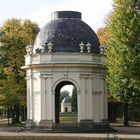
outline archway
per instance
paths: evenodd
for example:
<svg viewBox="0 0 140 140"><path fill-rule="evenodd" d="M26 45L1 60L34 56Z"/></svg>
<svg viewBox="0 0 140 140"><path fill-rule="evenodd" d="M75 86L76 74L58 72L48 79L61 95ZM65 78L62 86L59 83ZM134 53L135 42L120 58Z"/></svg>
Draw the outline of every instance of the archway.
<svg viewBox="0 0 140 140"><path fill-rule="evenodd" d="M73 85L73 86L76 90L76 87L72 82L68 81L62 81L58 83L55 89L55 122L56 124L61 123L60 118L60 111L61 109L60 98L61 94L60 96L60 91L64 86L69 85ZM67 109L66 113L68 111ZM77 100L76 101L77 103Z"/></svg>

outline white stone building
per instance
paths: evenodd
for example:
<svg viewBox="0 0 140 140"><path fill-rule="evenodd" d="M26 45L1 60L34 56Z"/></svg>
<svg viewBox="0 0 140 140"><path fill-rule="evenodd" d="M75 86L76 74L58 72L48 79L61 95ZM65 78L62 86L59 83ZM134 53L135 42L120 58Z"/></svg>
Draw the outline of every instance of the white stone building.
<svg viewBox="0 0 140 140"><path fill-rule="evenodd" d="M71 98L68 96L64 98L61 103L61 112L63 113L68 112L72 112L72 109Z"/></svg>
<svg viewBox="0 0 140 140"><path fill-rule="evenodd" d="M105 120L108 118L107 113L107 103L106 80L106 76L104 56L100 48L100 44L97 36L93 30L85 23L81 19L81 13L72 11L61 11L53 13L53 19L42 28L37 37L34 46L27 46L26 49L27 53L25 56L25 66L22 67L26 70L27 90L27 126L36 125L40 127L52 128L56 126L59 121L59 103L60 89L65 85L73 85L76 87L77 91L78 117L78 123L82 125L87 123L93 125L104 125Z"/></svg>

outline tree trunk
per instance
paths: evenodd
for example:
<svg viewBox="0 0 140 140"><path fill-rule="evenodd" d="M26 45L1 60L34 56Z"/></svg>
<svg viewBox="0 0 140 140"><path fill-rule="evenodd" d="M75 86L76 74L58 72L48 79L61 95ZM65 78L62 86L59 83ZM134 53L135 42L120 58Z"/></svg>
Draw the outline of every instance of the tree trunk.
<svg viewBox="0 0 140 140"><path fill-rule="evenodd" d="M15 106L13 106L12 113L12 124L15 124Z"/></svg>
<svg viewBox="0 0 140 140"><path fill-rule="evenodd" d="M10 114L10 110L8 106L7 113L8 125L10 124L9 122Z"/></svg>
<svg viewBox="0 0 140 140"><path fill-rule="evenodd" d="M128 119L129 121L128 116L128 105L127 100L124 104L124 126L129 126Z"/></svg>
<svg viewBox="0 0 140 140"><path fill-rule="evenodd" d="M26 111L24 106L21 106L21 121L25 122L26 118L25 114L26 116L26 112L24 111Z"/></svg>
<svg viewBox="0 0 140 140"><path fill-rule="evenodd" d="M20 123L20 106L21 105L17 104L15 106L16 117L15 115L15 123Z"/></svg>
<svg viewBox="0 0 140 140"><path fill-rule="evenodd" d="M25 117L24 115L25 119L26 122L27 118L27 106L24 107L24 110L25 114L24 112Z"/></svg>

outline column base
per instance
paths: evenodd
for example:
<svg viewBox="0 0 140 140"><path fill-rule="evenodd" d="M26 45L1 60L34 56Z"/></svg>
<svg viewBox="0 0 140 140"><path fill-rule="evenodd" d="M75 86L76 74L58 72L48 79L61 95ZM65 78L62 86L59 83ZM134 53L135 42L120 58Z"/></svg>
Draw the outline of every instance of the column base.
<svg viewBox="0 0 140 140"><path fill-rule="evenodd" d="M33 119L32 121L31 119L26 121L25 128L30 129L34 127Z"/></svg>
<svg viewBox="0 0 140 140"><path fill-rule="evenodd" d="M39 128L41 128L52 129L54 127L53 122L53 120L41 120L39 124Z"/></svg>
<svg viewBox="0 0 140 140"><path fill-rule="evenodd" d="M85 129L103 129L110 128L109 121L107 120L101 120L101 122L95 122L92 120L80 120L79 127Z"/></svg>
<svg viewBox="0 0 140 140"><path fill-rule="evenodd" d="M80 120L79 127L82 128L93 128L94 124L94 121L89 119L84 119L86 120Z"/></svg>

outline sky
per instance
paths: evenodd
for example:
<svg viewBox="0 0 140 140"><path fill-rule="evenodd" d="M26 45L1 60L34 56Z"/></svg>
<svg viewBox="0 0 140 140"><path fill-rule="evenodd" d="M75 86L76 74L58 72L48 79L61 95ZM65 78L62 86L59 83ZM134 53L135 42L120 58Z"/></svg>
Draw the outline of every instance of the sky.
<svg viewBox="0 0 140 140"><path fill-rule="evenodd" d="M0 25L2 25L7 19L12 18L29 19L38 24L41 29L47 22L51 20L51 13L55 11L65 11L63 10L72 11L78 11L82 13L82 20L88 24L94 31L97 31L97 29L104 26L106 17L108 15L112 8L112 2L113 0L69 0L0 0L0 5L1 3L0 10Z"/></svg>

